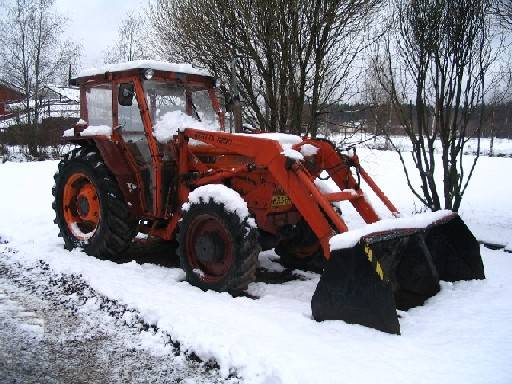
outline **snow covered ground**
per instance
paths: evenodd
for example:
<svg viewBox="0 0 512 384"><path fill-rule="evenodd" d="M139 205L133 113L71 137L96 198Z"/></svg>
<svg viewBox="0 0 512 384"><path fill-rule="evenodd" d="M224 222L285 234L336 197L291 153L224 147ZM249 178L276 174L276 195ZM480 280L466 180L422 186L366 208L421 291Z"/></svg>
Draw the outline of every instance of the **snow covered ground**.
<svg viewBox="0 0 512 384"><path fill-rule="evenodd" d="M342 134L333 134L331 138L334 141L343 143L346 145L362 143L365 147L376 149L392 149L392 147L387 141L385 136L381 136L375 137L368 133L361 132L345 136ZM512 157L512 140L509 138L495 138L493 142L493 152L494 156L503 156ZM394 145L399 149L403 151L412 151L412 145L409 139L404 136L393 136L391 139ZM488 156L490 152L491 139L483 136L480 140L480 154L483 156ZM464 149L465 154L475 154L478 147L478 143L476 139L469 139L469 140ZM441 153L441 144L439 140L437 140L434 145L437 153Z"/></svg>
<svg viewBox="0 0 512 384"><path fill-rule="evenodd" d="M184 281L184 274L181 269L133 262L122 264L98 260L79 251L66 252L53 221L51 189L57 161L33 163L7 163L0 165L0 244L0 257L7 266L19 263L26 268L37 265L41 259L49 265L51 273L57 276L81 275L81 279L99 294L123 304L140 315L147 324L154 325L180 343L183 350L192 351L205 361L212 358L218 362L221 375L227 376L234 373L248 383L510 383L512 376L512 281L508 273L512 268L512 253L481 247L487 280L442 284L441 292L422 306L400 314L402 336L395 336L339 321L318 323L311 319L310 300L319 279L318 274L296 272L285 282L274 283L271 279L260 278L250 286L247 297L234 298L225 293L203 292ZM461 210L462 217L479 239L512 247L512 183L507 176L512 170L512 159L483 157L479 162ZM399 161L394 152L362 150L358 152L363 164L401 211L407 214L419 209L405 183ZM276 255L271 251L260 254L261 266L272 274L282 271ZM352 229L362 224L350 207L343 205L343 212ZM153 343L156 351L164 345ZM175 257L171 250L168 258Z"/></svg>

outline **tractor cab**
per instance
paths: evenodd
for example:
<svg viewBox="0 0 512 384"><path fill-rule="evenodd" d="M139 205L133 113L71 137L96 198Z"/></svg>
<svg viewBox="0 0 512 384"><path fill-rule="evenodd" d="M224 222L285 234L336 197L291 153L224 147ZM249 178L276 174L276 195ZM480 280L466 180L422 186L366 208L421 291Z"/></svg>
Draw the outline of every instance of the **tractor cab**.
<svg viewBox="0 0 512 384"><path fill-rule="evenodd" d="M188 64L177 64L149 61L136 61L121 64L107 65L100 68L83 71L70 84L81 87L81 119L91 126L110 125L115 129L124 128L124 131L133 132L141 131L145 123L155 123L165 114L172 111L180 111L199 120L216 121L220 128L224 130L224 116L215 92L215 80L207 72L195 68ZM143 116L146 108L149 115ZM144 121L149 117L150 121Z"/></svg>
<svg viewBox="0 0 512 384"><path fill-rule="evenodd" d="M123 180L122 187L124 194L136 199L139 194L142 200L139 205L132 201L133 206L140 207L137 213L148 217L165 215L164 206L169 198L172 178L175 173L168 171L176 168L176 146L173 145L176 135L180 129L198 124L211 130L224 131L224 114L216 94L214 78L204 71L196 68L189 64L176 64L152 61L136 61L106 66L81 72L76 79L71 80L71 84L80 87L80 99L81 105L80 120L74 128L65 132L65 140L74 142L87 140L93 141L102 153L111 154L110 159L104 159L116 177ZM159 135L154 132L157 127L160 131ZM127 159L129 164L118 160ZM144 191L136 191L139 186ZM124 156L117 156L120 151Z"/></svg>

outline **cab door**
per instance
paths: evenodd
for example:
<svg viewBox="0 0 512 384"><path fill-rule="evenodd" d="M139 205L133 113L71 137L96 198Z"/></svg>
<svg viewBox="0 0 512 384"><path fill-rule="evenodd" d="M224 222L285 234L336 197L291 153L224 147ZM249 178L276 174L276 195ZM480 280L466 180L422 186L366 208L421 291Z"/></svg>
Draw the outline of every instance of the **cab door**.
<svg viewBox="0 0 512 384"><path fill-rule="evenodd" d="M134 162L141 179L143 186L143 195L144 211L153 215L159 215L155 206L155 196L157 180L155 171L158 167L151 153L148 137L143 120L143 113L141 107L139 98L137 96L135 81L128 81L114 83L114 94L115 98L114 119L117 123L116 130L120 135ZM129 188L138 188L134 185Z"/></svg>

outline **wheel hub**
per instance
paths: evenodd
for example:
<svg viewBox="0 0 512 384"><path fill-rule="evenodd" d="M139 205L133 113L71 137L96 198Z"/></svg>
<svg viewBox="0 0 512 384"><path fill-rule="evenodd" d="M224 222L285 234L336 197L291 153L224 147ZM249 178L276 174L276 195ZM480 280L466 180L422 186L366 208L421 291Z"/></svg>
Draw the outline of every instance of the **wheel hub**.
<svg viewBox="0 0 512 384"><path fill-rule="evenodd" d="M77 197L76 206L77 212L81 219L87 221L97 222L99 214L99 209L98 200L95 186L89 182L87 182L80 187Z"/></svg>
<svg viewBox="0 0 512 384"><path fill-rule="evenodd" d="M82 196L79 196L77 200L78 200L77 208L78 212L81 217L86 217L89 211L89 203L86 197Z"/></svg>
<svg viewBox="0 0 512 384"><path fill-rule="evenodd" d="M198 260L203 263L221 262L223 258L225 250L224 249L224 243L222 239L215 233L212 233L199 236L194 246L196 255Z"/></svg>
<svg viewBox="0 0 512 384"><path fill-rule="evenodd" d="M100 218L100 204L95 186L86 174L79 173L71 175L64 186L63 197L64 218L73 236L81 240L86 240L93 236L99 224Z"/></svg>
<svg viewBox="0 0 512 384"><path fill-rule="evenodd" d="M211 282L222 278L230 269L234 261L234 256L231 247L232 239L223 224L213 215L206 214L198 216L191 224L187 234L187 256L192 267L200 269L203 274L202 279Z"/></svg>

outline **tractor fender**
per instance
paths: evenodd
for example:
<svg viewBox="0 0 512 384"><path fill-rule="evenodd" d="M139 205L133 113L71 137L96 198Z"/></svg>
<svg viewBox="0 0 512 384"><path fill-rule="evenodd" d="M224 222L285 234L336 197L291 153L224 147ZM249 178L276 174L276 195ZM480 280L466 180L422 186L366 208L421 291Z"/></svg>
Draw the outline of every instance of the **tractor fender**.
<svg viewBox="0 0 512 384"><path fill-rule="evenodd" d="M127 203L130 214L134 217L139 217L143 215L144 208L143 205L143 189L137 181L136 174L128 162L121 146L109 140L100 140L96 139L92 141L88 139L87 146L95 149L99 152L102 159L110 171L114 176L124 198Z"/></svg>

